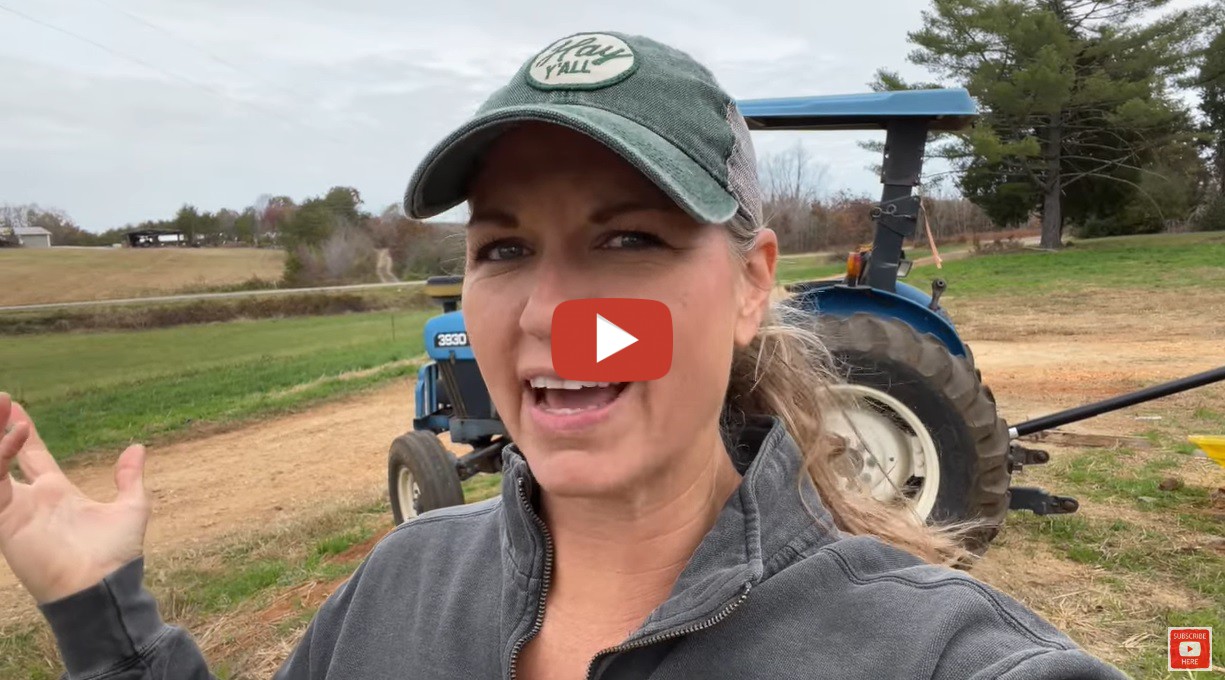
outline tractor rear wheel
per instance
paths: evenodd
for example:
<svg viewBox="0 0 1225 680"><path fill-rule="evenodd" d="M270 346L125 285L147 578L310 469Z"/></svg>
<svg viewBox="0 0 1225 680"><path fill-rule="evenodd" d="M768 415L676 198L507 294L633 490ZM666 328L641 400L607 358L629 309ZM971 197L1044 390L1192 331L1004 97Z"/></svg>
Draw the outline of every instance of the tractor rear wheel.
<svg viewBox="0 0 1225 680"><path fill-rule="evenodd" d="M912 499L917 512L928 522L983 519L989 526L970 535L965 547L981 555L1002 526L1009 507L1008 437L1006 424L998 417L994 400L969 360L954 355L934 336L920 333L901 320L861 313L845 318L821 317L819 332L835 360L836 370L847 383L834 388L838 395L851 398L855 404L830 420L830 428L845 439L859 461L858 476L875 497L886 502L900 493Z"/></svg>
<svg viewBox="0 0 1225 680"><path fill-rule="evenodd" d="M388 480L390 503L396 525L434 509L464 504L463 492L455 464L456 459L439 441L433 434L421 431L411 431L395 439L389 451Z"/></svg>

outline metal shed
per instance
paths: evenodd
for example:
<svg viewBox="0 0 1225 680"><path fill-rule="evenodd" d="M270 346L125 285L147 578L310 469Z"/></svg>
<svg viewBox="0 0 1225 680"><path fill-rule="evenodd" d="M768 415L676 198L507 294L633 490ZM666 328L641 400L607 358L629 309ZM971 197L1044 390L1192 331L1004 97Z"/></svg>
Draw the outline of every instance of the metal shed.
<svg viewBox="0 0 1225 680"><path fill-rule="evenodd" d="M13 228L13 232L20 246L34 248L51 248L51 232L41 227L23 227L19 226Z"/></svg>

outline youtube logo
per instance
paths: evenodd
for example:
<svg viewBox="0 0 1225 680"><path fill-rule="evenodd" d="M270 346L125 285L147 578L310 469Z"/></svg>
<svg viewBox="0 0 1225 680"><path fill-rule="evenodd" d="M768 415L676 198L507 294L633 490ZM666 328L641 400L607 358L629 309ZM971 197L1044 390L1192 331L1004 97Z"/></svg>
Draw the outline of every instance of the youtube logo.
<svg viewBox="0 0 1225 680"><path fill-rule="evenodd" d="M664 376L671 369L673 337L670 311L664 303L655 300L619 298L591 298L564 301L554 311L551 330L551 352L554 369L561 379L594 382L630 382L655 380Z"/></svg>

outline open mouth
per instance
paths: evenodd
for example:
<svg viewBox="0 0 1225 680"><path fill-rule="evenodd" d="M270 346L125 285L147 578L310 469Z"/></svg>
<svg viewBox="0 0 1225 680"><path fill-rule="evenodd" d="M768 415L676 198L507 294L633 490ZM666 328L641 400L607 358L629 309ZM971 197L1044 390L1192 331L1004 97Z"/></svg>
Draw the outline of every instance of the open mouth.
<svg viewBox="0 0 1225 680"><path fill-rule="evenodd" d="M596 410L611 404L630 383L618 383L573 381L547 377L537 377L528 381L528 386L534 397L536 406L542 410L555 415L573 415Z"/></svg>

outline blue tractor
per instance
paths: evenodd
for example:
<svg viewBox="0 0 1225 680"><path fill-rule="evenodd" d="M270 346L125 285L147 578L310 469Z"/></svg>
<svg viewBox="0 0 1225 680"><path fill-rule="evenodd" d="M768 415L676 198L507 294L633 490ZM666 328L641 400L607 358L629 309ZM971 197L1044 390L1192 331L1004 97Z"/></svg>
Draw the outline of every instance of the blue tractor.
<svg viewBox="0 0 1225 680"><path fill-rule="evenodd" d="M887 131L882 172L883 196L873 213L876 225L872 247L850 255L846 277L791 285L787 303L809 313L836 360L845 383L834 388L848 400L848 406L830 418L830 427L845 441L856 475L882 501L906 494L926 520L982 518L998 526L1011 506L1044 514L1076 510L1074 499L1051 496L1037 489L1010 489L1011 474L1024 464L1045 462L1045 453L1011 445L1009 427L998 417L993 395L983 383L970 352L939 302L945 283L937 279L930 293L898 281L912 264L904 259L903 242L915 234L920 201L914 190L919 183L928 133L964 129L976 118L976 104L965 90L954 89L740 101L739 106L751 130L870 129ZM500 451L509 440L478 372L459 309L462 278L440 277L429 280L426 293L443 305L445 313L427 322L424 339L432 362L420 369L416 389L416 415L412 431L398 438L391 448L389 464L390 499L397 524L432 508L463 503L460 481L480 472L497 472L501 464ZM447 432L451 442L472 447L468 454L456 458L437 438ZM973 549L984 550L996 531L990 528L974 539Z"/></svg>

